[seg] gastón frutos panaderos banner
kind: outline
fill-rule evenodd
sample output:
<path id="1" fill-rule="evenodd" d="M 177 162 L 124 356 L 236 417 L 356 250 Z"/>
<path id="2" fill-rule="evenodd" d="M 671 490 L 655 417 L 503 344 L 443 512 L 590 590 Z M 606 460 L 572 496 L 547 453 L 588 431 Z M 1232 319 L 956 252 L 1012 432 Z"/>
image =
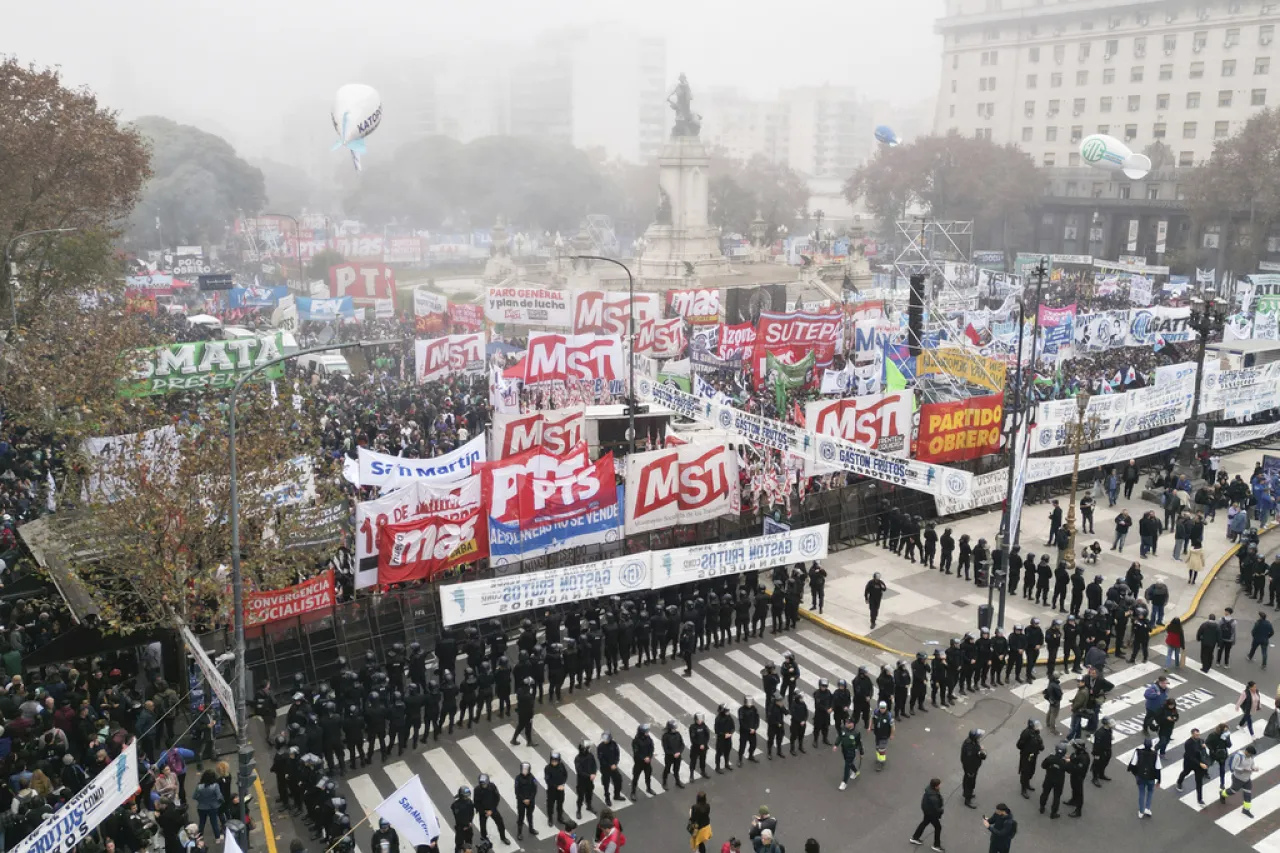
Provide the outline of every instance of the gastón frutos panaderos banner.
<path id="1" fill-rule="evenodd" d="M 267 336 L 238 338 L 233 340 L 178 343 L 136 351 L 135 375 L 122 384 L 121 395 L 132 397 L 156 395 L 177 391 L 230 388 L 245 373 L 282 356 L 282 335 L 277 333 Z M 283 365 L 275 365 L 257 374 L 256 379 L 283 379 Z"/>

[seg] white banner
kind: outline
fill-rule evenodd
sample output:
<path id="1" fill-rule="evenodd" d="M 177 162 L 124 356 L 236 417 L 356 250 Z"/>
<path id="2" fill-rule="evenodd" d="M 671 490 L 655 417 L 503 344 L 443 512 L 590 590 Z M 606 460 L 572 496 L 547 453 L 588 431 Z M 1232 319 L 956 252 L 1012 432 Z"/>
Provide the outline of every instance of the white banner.
<path id="1" fill-rule="evenodd" d="M 446 314 L 449 308 L 447 297 L 416 288 L 414 294 L 414 316 L 425 316 Z"/>
<path id="2" fill-rule="evenodd" d="M 1137 389 L 1121 394 L 1091 396 L 1086 411 L 1086 422 L 1093 418 L 1098 423 L 1096 440 L 1114 439 L 1129 434 L 1185 423 L 1190 417 L 1194 392 L 1194 377 L 1184 377 L 1170 383 Z M 1056 404 L 1051 414 L 1055 416 L 1066 414 L 1068 421 L 1037 423 L 1032 432 L 1032 453 L 1041 453 L 1068 445 L 1069 425 L 1076 422 L 1076 405 L 1074 400 L 1054 402 L 1069 404 L 1070 410 Z"/>
<path id="3" fill-rule="evenodd" d="M 566 603 L 631 593 L 652 588 L 650 571 L 652 552 L 596 561 L 586 564 L 453 584 L 442 584 L 439 589 L 443 625 L 448 626 L 520 612 L 541 610 Z"/>
<path id="4" fill-rule="evenodd" d="M 1158 387 L 1171 382 L 1176 382 L 1190 378 L 1194 381 L 1196 366 L 1196 362 L 1183 362 L 1177 364 L 1160 366 L 1156 367 L 1154 385 Z"/>
<path id="5" fill-rule="evenodd" d="M 989 473 L 975 476 L 973 495 L 964 499 L 955 499 L 943 496 L 935 496 L 936 511 L 939 516 L 946 516 L 997 503 L 1005 499 L 1008 482 L 1008 467 Z"/>
<path id="6" fill-rule="evenodd" d="M 356 560 L 355 589 L 362 589 L 376 584 L 380 531 L 386 524 L 400 524 L 424 514 L 431 514 L 471 508 L 479 504 L 481 499 L 480 478 L 475 476 L 451 483 L 434 483 L 427 481 L 413 481 L 377 499 L 356 503 Z"/>
<path id="7" fill-rule="evenodd" d="M 540 447 L 556 455 L 562 455 L 584 440 L 585 409 L 580 406 L 553 413 L 535 412 L 524 414 L 495 413 L 490 429 L 490 458 L 497 461 L 536 447 Z"/>
<path id="8" fill-rule="evenodd" d="M 1131 219 L 1128 226 L 1127 245 L 1127 251 L 1132 252 L 1137 251 L 1139 233 L 1140 221 L 1136 219 Z"/>
<path id="9" fill-rule="evenodd" d="M 1213 432 L 1212 447 L 1217 449 L 1268 437 L 1280 432 L 1280 422 L 1276 423 L 1253 425 L 1238 427 L 1216 427 Z"/>
<path id="10" fill-rule="evenodd" d="M 837 400 L 821 400 L 805 403 L 805 427 L 818 434 L 834 436 L 864 447 L 870 447 L 891 455 L 906 456 L 909 449 L 914 407 L 914 391 L 899 391 L 887 394 L 867 395 Z"/>
<path id="11" fill-rule="evenodd" d="M 617 336 L 587 334 L 581 335 L 565 335 L 553 333 L 538 333 L 528 336 L 524 382 L 528 385 L 546 382 L 577 382 L 598 380 L 609 381 L 624 379 L 626 373 L 621 341 Z"/>
<path id="12" fill-rule="evenodd" d="M 1084 453 L 1080 455 L 1079 470 L 1084 471 L 1126 463 L 1129 459 L 1150 455 L 1177 448 L 1186 430 L 1180 428 L 1165 434 L 1133 444 Z M 1073 466 L 1073 455 L 1030 459 L 1028 463 L 1028 481 L 1035 482 L 1070 474 Z"/>
<path id="13" fill-rule="evenodd" d="M 474 376 L 483 375 L 486 370 L 486 333 L 480 332 L 451 335 L 430 339 L 415 339 L 415 374 L 419 384 L 431 381 L 439 381 L 451 375 L 463 375 Z"/>
<path id="14" fill-rule="evenodd" d="M 210 659 L 198 640 L 186 625 L 180 625 L 180 632 L 188 649 L 230 722 L 233 728 L 238 728 L 235 699 L 230 686 Z"/>
<path id="15" fill-rule="evenodd" d="M 439 818 L 433 803 L 424 788 L 420 777 L 415 775 L 376 808 L 377 814 L 388 822 L 411 850 L 424 845 L 428 845 L 440 835 Z"/>
<path id="16" fill-rule="evenodd" d="M 360 482 L 362 486 L 394 487 L 418 480 L 431 480 L 437 482 L 455 482 L 470 475 L 472 463 L 487 461 L 484 435 L 479 435 L 461 447 L 444 455 L 428 459 L 410 459 L 358 448 L 358 456 L 360 468 Z"/>
<path id="17" fill-rule="evenodd" d="M 573 318 L 572 331 L 576 334 L 592 333 L 625 336 L 629 333 L 628 326 L 633 314 L 637 331 L 647 321 L 657 321 L 661 316 L 658 293 L 634 293 L 634 303 L 627 291 L 572 291 Z"/>
<path id="18" fill-rule="evenodd" d="M 485 317 L 489 322 L 566 329 L 570 328 L 571 316 L 569 294 L 565 291 L 523 286 L 519 287 L 489 287 L 486 292 Z"/>
<path id="19" fill-rule="evenodd" d="M 1156 247 L 1157 254 L 1165 254 L 1167 247 L 1168 220 L 1159 220 L 1157 224 Z M 1139 303 L 1142 304 L 1150 304 L 1148 303 Z"/>
<path id="20" fill-rule="evenodd" d="M 39 823 L 33 831 L 12 848 L 11 853 L 68 853 L 78 844 L 86 840 L 90 833 L 136 793 L 139 787 L 139 779 L 136 742 L 131 742 L 114 761 L 93 776 L 83 788 L 48 818 Z"/>
<path id="21" fill-rule="evenodd" d="M 83 501 L 101 501 L 110 502 L 131 496 L 133 489 L 131 473 L 146 471 L 149 479 L 171 481 L 176 477 L 181 460 L 180 449 L 181 439 L 175 426 L 169 425 L 139 433 L 84 439 L 81 450 L 90 464 L 90 472 L 81 496 Z"/>
<path id="22" fill-rule="evenodd" d="M 775 566 L 822 560 L 828 556 L 828 542 L 829 524 L 825 524 L 747 539 L 653 552 L 653 588 L 658 589 L 675 585 L 700 581 L 752 571 L 763 571 Z"/>
<path id="23" fill-rule="evenodd" d="M 1132 304 L 1140 306 L 1149 306 L 1152 301 L 1153 280 L 1147 276 L 1133 275 L 1130 280 L 1130 300 Z"/>
<path id="24" fill-rule="evenodd" d="M 652 399 L 670 408 L 679 415 L 704 422 L 737 435 L 751 442 L 781 450 L 803 459 L 816 461 L 866 477 L 903 486 L 930 494 L 962 498 L 972 491 L 973 474 L 961 470 L 908 459 L 901 459 L 830 436 L 824 436 L 792 425 L 755 415 L 682 392 L 672 386 L 658 385 L 647 379 L 637 379 L 638 396 L 642 399 Z"/>

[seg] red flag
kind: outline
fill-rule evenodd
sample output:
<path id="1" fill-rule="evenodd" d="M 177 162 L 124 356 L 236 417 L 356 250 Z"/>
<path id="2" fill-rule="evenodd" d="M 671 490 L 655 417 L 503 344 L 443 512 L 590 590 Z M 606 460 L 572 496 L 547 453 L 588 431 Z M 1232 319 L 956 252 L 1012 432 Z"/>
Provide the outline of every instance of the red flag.
<path id="1" fill-rule="evenodd" d="M 964 329 L 964 334 L 969 341 L 976 346 L 980 344 L 980 338 L 978 332 L 971 323 Z"/>
<path id="2" fill-rule="evenodd" d="M 793 402 L 793 416 L 795 424 L 801 427 L 805 427 L 805 419 L 803 411 L 798 402 Z"/>

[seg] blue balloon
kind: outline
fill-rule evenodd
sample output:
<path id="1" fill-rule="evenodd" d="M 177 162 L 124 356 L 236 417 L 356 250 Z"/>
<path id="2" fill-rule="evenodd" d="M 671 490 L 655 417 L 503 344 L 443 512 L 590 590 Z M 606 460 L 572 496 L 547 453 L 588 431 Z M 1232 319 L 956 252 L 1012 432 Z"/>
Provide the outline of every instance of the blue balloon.
<path id="1" fill-rule="evenodd" d="M 874 133 L 875 139 L 881 143 L 891 147 L 899 144 L 900 140 L 894 131 L 886 125 L 880 125 L 875 128 Z"/>

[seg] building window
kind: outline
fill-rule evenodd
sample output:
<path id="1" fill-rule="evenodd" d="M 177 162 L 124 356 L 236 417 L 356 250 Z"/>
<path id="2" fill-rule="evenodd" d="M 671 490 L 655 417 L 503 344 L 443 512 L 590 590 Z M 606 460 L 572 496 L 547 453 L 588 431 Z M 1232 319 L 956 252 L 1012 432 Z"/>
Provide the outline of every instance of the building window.
<path id="1" fill-rule="evenodd" d="M 1047 152 L 1043 154 L 1043 166 L 1048 167 L 1054 167 L 1056 159 L 1054 152 Z"/>
<path id="2" fill-rule="evenodd" d="M 1055 72 L 1051 74 L 1051 87 L 1056 88 L 1061 87 L 1063 82 L 1063 74 L 1059 72 Z"/>
<path id="3" fill-rule="evenodd" d="M 1105 134 L 1109 134 L 1109 124 L 1100 124 L 1097 128 L 1097 133 L 1107 135 Z"/>
<path id="4" fill-rule="evenodd" d="M 1232 90 L 1220 90 L 1218 97 L 1218 107 L 1230 107 L 1232 104 L 1232 98 L 1233 94 Z"/>
<path id="5" fill-rule="evenodd" d="M 1024 127 L 1022 130 L 1022 142 L 1031 142 L 1033 139 L 1033 127 Z"/>
<path id="6" fill-rule="evenodd" d="M 1067 197 L 1074 197 L 1078 195 L 1078 182 L 1074 181 L 1067 181 L 1065 187 Z M 1069 166 L 1070 164 L 1070 157 L 1069 159 Z M 1074 156 L 1078 156 L 1078 154 Z"/>
<path id="7" fill-rule="evenodd" d="M 1104 96 L 1100 98 L 1100 111 L 1103 113 L 1107 113 L 1111 112 L 1112 106 L 1112 97 L 1108 96 Z"/>
<path id="8" fill-rule="evenodd" d="M 1236 46 L 1240 43 L 1240 28 L 1227 28 L 1225 35 L 1224 47 L 1230 48 Z"/>
<path id="9" fill-rule="evenodd" d="M 1259 29 L 1259 37 L 1258 42 L 1260 46 L 1270 46 L 1274 39 L 1274 25 L 1262 25 Z"/>
<path id="10" fill-rule="evenodd" d="M 1167 129 L 1166 123 L 1158 122 L 1153 125 L 1153 138 L 1158 139 L 1163 139 L 1166 137 Z"/>
<path id="11" fill-rule="evenodd" d="M 983 41 L 992 41 L 1000 39 L 1000 33 L 998 29 L 985 29 L 983 32 Z"/>
<path id="12" fill-rule="evenodd" d="M 1255 75 L 1264 75 L 1269 73 L 1270 65 L 1270 57 L 1259 57 L 1255 59 L 1254 72 Z"/>
<path id="13" fill-rule="evenodd" d="M 1179 154 L 1178 165 L 1181 167 L 1189 167 L 1194 165 L 1194 152 L 1190 151 L 1181 151 Z"/>
<path id="14" fill-rule="evenodd" d="M 1115 82 L 1115 68 L 1107 68 L 1103 70 L 1103 84 L 1111 84 Z"/>
<path id="15" fill-rule="evenodd" d="M 1040 59 L 1040 47 L 1030 47 L 1028 50 L 1028 60 L 1032 63 L 1038 63 Z"/>
<path id="16" fill-rule="evenodd" d="M 1163 36 L 1163 48 L 1168 54 L 1176 50 L 1176 44 L 1177 40 L 1175 35 L 1169 35 Z"/>
<path id="17" fill-rule="evenodd" d="M 1132 112 L 1140 110 L 1140 104 L 1141 100 L 1140 95 L 1130 95 L 1128 98 L 1128 110 Z"/>
<path id="18" fill-rule="evenodd" d="M 959 63 L 959 55 L 954 53 L 953 57 L 952 66 L 953 70 L 957 70 Z"/>
<path id="19" fill-rule="evenodd" d="M 1168 109 L 1170 96 L 1166 93 L 1157 95 L 1157 110 L 1164 110 Z"/>
<path id="20" fill-rule="evenodd" d="M 1251 95 L 1251 106 L 1266 106 L 1266 89 L 1253 89 Z"/>
<path id="21" fill-rule="evenodd" d="M 989 52 L 983 51 L 980 55 L 980 66 L 989 66 Z"/>
<path id="22" fill-rule="evenodd" d="M 1192 48 L 1194 52 L 1199 52 L 1205 48 L 1207 44 L 1208 35 L 1208 31 L 1196 31 L 1193 36 Z"/>
<path id="23" fill-rule="evenodd" d="M 1106 59 L 1109 59 L 1118 53 L 1118 39 L 1108 39 L 1105 43 L 1105 49 L 1104 53 Z"/>
<path id="24" fill-rule="evenodd" d="M 1159 80 L 1166 81 L 1172 79 L 1173 73 L 1173 64 L 1162 64 L 1159 68 Z"/>
<path id="25" fill-rule="evenodd" d="M 1149 200 L 1159 200 L 1159 185 L 1148 184 L 1146 188 L 1146 198 Z"/>
<path id="26" fill-rule="evenodd" d="M 1060 64 L 1064 61 L 1065 55 L 1065 45 L 1059 44 L 1054 46 L 1054 62 Z"/>
<path id="27" fill-rule="evenodd" d="M 1186 108 L 1193 109 L 1200 107 L 1200 92 L 1189 92 L 1186 96 Z"/>
<path id="28" fill-rule="evenodd" d="M 1144 70 L 1143 66 L 1136 66 L 1131 68 L 1131 82 L 1139 83 L 1144 81 Z"/>
<path id="29" fill-rule="evenodd" d="M 1229 134 L 1229 121 L 1215 121 L 1214 134 L 1215 139 L 1221 139 L 1226 138 Z"/>
<path id="30" fill-rule="evenodd" d="M 1088 81 L 1088 70 L 1078 70 L 1076 73 L 1076 85 L 1081 86 L 1087 85 Z"/>
<path id="31" fill-rule="evenodd" d="M 1191 122 L 1184 122 L 1183 129 L 1182 138 L 1187 139 L 1192 139 L 1196 138 L 1197 123 L 1193 121 Z"/>
<path id="32" fill-rule="evenodd" d="M 951 93 L 957 93 L 957 81 L 953 79 L 951 82 Z"/>
<path id="33" fill-rule="evenodd" d="M 1037 86 L 1037 74 L 1028 74 L 1026 78 L 1026 89 L 1035 89 Z"/>
<path id="34" fill-rule="evenodd" d="M 1125 141 L 1131 141 L 1137 138 L 1138 128 L 1136 124 L 1126 124 L 1125 129 Z"/>
<path id="35" fill-rule="evenodd" d="M 1149 23 L 1150 17 L 1148 12 L 1138 12 L 1135 17 L 1136 21 L 1139 26 L 1147 26 Z"/>
<path id="36" fill-rule="evenodd" d="M 1118 197 L 1122 199 L 1129 199 L 1131 196 L 1131 185 L 1126 183 L 1127 184 L 1120 184 L 1118 188 Z"/>
<path id="37" fill-rule="evenodd" d="M 1083 98 L 1076 98 L 1073 102 L 1073 115 L 1081 115 L 1086 109 L 1086 100 Z"/>
<path id="38" fill-rule="evenodd" d="M 1030 117 L 1034 116 L 1035 112 L 1035 101 L 1026 101 L 1024 104 L 1024 111 L 1026 116 Z"/>
<path id="39" fill-rule="evenodd" d="M 1104 184 L 1101 182 L 1093 182 L 1091 185 L 1091 196 L 1094 198 L 1100 198 L 1103 196 L 1104 188 Z"/>
<path id="40" fill-rule="evenodd" d="M 977 105 L 977 113 L 980 118 L 985 117 L 986 113 L 986 103 L 980 101 Z"/>
<path id="41" fill-rule="evenodd" d="M 949 117 L 954 119 L 955 115 L 955 106 L 953 103 L 949 108 Z"/>
<path id="42" fill-rule="evenodd" d="M 1236 65 L 1236 60 L 1232 59 L 1222 60 L 1221 72 L 1221 76 L 1226 77 L 1230 77 L 1235 75 Z"/>
<path id="43" fill-rule="evenodd" d="M 1072 143 L 1076 143 L 1080 142 L 1083 136 L 1083 130 L 1082 126 L 1072 126 L 1070 133 L 1070 140 Z"/>
<path id="44" fill-rule="evenodd" d="M 1135 58 L 1144 58 L 1146 54 L 1146 48 L 1147 42 L 1146 37 L 1136 37 L 1134 40 L 1134 54 Z"/>
<path id="45" fill-rule="evenodd" d="M 1060 102 L 1056 99 L 1052 99 L 1048 102 L 1047 115 L 1049 117 L 1053 117 L 1059 114 Z"/>
<path id="46" fill-rule="evenodd" d="M 1189 74 L 1190 79 L 1201 79 L 1204 75 L 1204 62 L 1200 61 L 1196 61 L 1191 63 Z"/>
<path id="47" fill-rule="evenodd" d="M 1078 61 L 1083 62 L 1089 59 L 1091 51 L 1091 42 L 1082 42 L 1078 48 Z"/>
<path id="48" fill-rule="evenodd" d="M 1045 129 L 1045 142 L 1057 142 L 1058 129 L 1056 126 L 1047 126 Z"/>
<path id="49" fill-rule="evenodd" d="M 1070 152 L 1068 156 L 1068 166 L 1077 167 L 1080 165 L 1080 156 L 1078 152 Z"/>
<path id="50" fill-rule="evenodd" d="M 979 79 L 979 91 L 987 91 L 987 77 L 983 77 Z"/>

